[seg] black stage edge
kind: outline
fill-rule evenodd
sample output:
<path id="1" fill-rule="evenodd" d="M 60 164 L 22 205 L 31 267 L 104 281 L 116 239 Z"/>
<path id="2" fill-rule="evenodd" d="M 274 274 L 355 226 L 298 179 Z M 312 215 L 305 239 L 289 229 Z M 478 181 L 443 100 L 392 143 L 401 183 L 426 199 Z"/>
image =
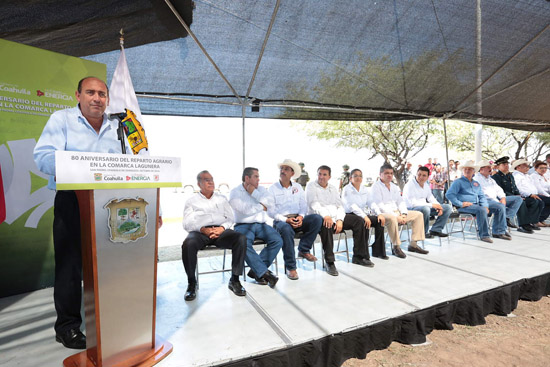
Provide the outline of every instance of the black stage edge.
<path id="1" fill-rule="evenodd" d="M 426 337 L 433 329 L 449 330 L 453 329 L 452 323 L 473 326 L 485 324 L 485 317 L 490 314 L 494 314 L 504 316 L 512 312 L 517 306 L 518 300 L 537 301 L 543 297 L 550 294 L 550 272 L 533 278 L 520 280 L 504 286 L 455 300 L 446 302 L 393 319 L 388 320 L 359 329 L 333 335 L 317 340 L 266 354 L 224 364 L 221 366 L 235 366 L 258 367 L 286 366 L 290 367 L 307 366 L 323 367 L 328 366 L 341 366 L 347 359 L 354 358 L 365 359 L 368 352 L 387 348 L 394 341 L 406 344 L 418 344 L 426 342 Z M 343 310 L 333 310 L 339 312 Z"/>

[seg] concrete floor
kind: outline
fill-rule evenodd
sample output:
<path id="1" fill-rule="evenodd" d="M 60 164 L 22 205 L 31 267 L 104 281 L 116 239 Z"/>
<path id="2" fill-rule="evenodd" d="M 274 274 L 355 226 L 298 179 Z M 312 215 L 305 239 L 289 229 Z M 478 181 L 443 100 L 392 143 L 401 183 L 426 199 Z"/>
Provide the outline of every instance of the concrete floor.
<path id="1" fill-rule="evenodd" d="M 346 262 L 345 254 L 338 255 L 336 265 L 341 275 L 337 277 L 328 276 L 321 268 L 320 259 L 316 271 L 309 262 L 298 260 L 299 281 L 292 281 L 284 277 L 282 255 L 279 254 L 279 281 L 275 289 L 258 285 L 248 279 L 244 285 L 248 293 L 246 297 L 236 297 L 226 288 L 230 273 L 202 275 L 197 299 L 191 302 L 183 301 L 187 283 L 182 261 L 168 261 L 159 263 L 157 301 L 157 334 L 174 344 L 174 351 L 158 366 L 210 366 L 292 346 L 339 332 L 356 329 L 434 305 L 491 289 L 525 278 L 529 278 L 550 272 L 550 228 L 544 228 L 532 235 L 513 232 L 513 242 L 495 239 L 493 245 L 478 241 L 472 233 L 467 233 L 464 241 L 461 234 L 454 234 L 451 241 L 426 240 L 425 247 L 430 251 L 430 255 L 408 254 L 406 260 L 390 256 L 389 260 L 374 259 L 375 268 L 366 268 Z M 74 353 L 55 342 L 53 327 L 55 314 L 51 288 L 26 294 L 0 299 L 0 366 L 61 366 L 63 359 Z M 199 258 L 201 270 L 220 267 L 221 256 Z"/>

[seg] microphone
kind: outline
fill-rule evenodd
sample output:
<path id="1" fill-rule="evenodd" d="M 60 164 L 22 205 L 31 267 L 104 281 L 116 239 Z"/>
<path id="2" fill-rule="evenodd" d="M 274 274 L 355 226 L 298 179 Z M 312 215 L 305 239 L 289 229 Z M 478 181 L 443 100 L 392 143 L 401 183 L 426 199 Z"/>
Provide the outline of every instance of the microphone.
<path id="1" fill-rule="evenodd" d="M 112 113 L 108 114 L 108 119 L 111 120 L 115 120 L 122 121 L 127 116 L 126 112 L 119 112 L 117 113 Z"/>

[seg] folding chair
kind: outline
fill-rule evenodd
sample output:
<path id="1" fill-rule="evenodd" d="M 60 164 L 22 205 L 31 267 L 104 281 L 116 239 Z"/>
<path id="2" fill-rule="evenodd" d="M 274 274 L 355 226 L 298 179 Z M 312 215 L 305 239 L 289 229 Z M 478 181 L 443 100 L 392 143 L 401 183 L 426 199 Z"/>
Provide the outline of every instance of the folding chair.
<path id="1" fill-rule="evenodd" d="M 253 245 L 253 246 L 260 245 L 264 245 L 264 248 L 267 247 L 267 243 L 263 240 L 258 238 L 255 238 Z M 270 266 L 274 264 L 275 266 L 275 272 L 278 277 L 278 263 L 277 256 L 276 256 L 273 263 Z M 243 278 L 245 282 L 246 280 L 246 268 L 249 267 L 245 262 L 245 265 L 243 269 Z"/>

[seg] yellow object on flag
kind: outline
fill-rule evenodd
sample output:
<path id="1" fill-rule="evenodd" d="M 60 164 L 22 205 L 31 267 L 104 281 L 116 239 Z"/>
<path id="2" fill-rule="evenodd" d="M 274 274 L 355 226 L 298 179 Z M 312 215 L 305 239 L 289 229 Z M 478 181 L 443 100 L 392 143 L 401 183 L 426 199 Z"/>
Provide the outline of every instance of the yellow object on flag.
<path id="1" fill-rule="evenodd" d="M 126 115 L 121 121 L 123 125 L 125 134 L 127 138 L 134 155 L 137 154 L 144 148 L 148 151 L 148 142 L 146 137 L 145 132 L 140 122 L 134 112 L 125 108 Z"/>

